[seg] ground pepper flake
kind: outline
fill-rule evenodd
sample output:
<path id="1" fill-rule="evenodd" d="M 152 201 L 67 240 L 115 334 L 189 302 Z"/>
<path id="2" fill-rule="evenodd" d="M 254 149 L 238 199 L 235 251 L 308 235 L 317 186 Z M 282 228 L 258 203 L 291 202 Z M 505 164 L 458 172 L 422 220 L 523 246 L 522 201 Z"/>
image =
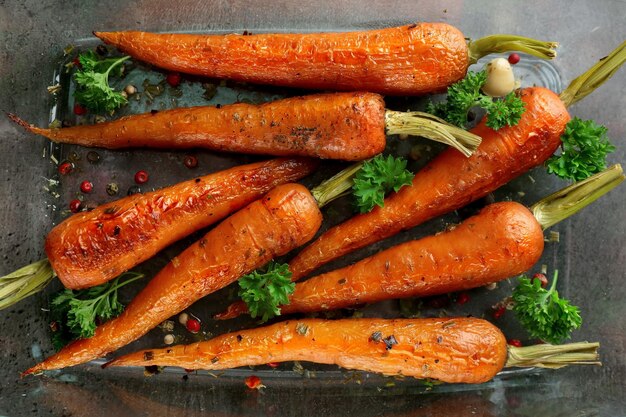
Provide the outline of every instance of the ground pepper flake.
<path id="1" fill-rule="evenodd" d="M 244 381 L 246 385 L 249 389 L 256 389 L 258 390 L 262 388 L 266 388 L 266 386 L 262 384 L 262 382 L 260 378 L 256 376 L 252 375 L 253 376 L 246 377 Z"/>

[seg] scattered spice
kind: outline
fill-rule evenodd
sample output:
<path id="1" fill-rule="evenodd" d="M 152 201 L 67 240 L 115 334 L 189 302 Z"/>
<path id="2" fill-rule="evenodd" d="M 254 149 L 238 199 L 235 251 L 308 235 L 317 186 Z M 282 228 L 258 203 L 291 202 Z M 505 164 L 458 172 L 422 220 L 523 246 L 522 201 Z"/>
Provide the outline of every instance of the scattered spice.
<path id="1" fill-rule="evenodd" d="M 304 336 L 305 335 L 307 334 L 309 328 L 308 325 L 307 325 L 303 323 L 298 323 L 295 328 L 297 333 Z"/>
<path id="2" fill-rule="evenodd" d="M 509 339 L 507 342 L 509 345 L 517 347 L 522 347 L 522 342 L 518 339 Z"/>
<path id="3" fill-rule="evenodd" d="M 559 243 L 560 241 L 560 233 L 557 231 L 550 231 L 548 241 L 554 243 Z"/>
<path id="4" fill-rule="evenodd" d="M 105 116 L 100 115 L 96 115 L 94 118 L 94 122 L 97 124 L 103 123 L 107 121 Z"/>
<path id="5" fill-rule="evenodd" d="M 189 317 L 186 323 L 186 326 L 187 330 L 194 334 L 195 334 L 199 332 L 201 328 L 201 324 L 199 320 L 198 319 L 193 317 Z"/>
<path id="6" fill-rule="evenodd" d="M 166 81 L 170 86 L 175 88 L 179 86 L 181 82 L 181 77 L 180 73 L 169 73 L 166 77 Z"/>
<path id="7" fill-rule="evenodd" d="M 508 62 L 512 65 L 513 65 L 517 64 L 520 60 L 521 59 L 519 54 L 515 53 L 513 53 L 508 56 Z"/>
<path id="8" fill-rule="evenodd" d="M 174 321 L 170 320 L 166 320 L 160 324 L 159 327 L 165 332 L 170 332 L 174 330 Z"/>
<path id="9" fill-rule="evenodd" d="M 67 175 L 73 170 L 74 166 L 72 163 L 68 161 L 65 161 L 59 165 L 58 168 L 58 172 L 62 175 Z"/>
<path id="10" fill-rule="evenodd" d="M 56 119 L 55 119 L 49 124 L 49 128 L 52 129 L 57 129 L 62 127 L 62 123 L 60 120 Z"/>
<path id="11" fill-rule="evenodd" d="M 398 344 L 398 343 L 394 335 L 391 335 L 387 337 L 383 339 L 382 339 L 385 344 L 386 348 L 386 350 L 391 350 L 393 346 Z"/>
<path id="12" fill-rule="evenodd" d="M 191 169 L 197 167 L 198 164 L 198 160 L 195 156 L 191 155 L 187 155 L 184 160 L 184 164 L 187 168 Z"/>
<path id="13" fill-rule="evenodd" d="M 129 96 L 133 95 L 137 93 L 137 88 L 133 85 L 130 84 L 126 86 L 123 91 Z"/>
<path id="14" fill-rule="evenodd" d="M 141 171 L 137 171 L 134 176 L 134 181 L 138 184 L 143 184 L 147 182 L 149 178 L 149 177 L 148 173 L 144 170 L 139 170 Z"/>
<path id="15" fill-rule="evenodd" d="M 100 156 L 97 152 L 93 151 L 89 151 L 87 154 L 87 159 L 89 163 L 95 164 L 99 162 L 101 157 Z"/>
<path id="16" fill-rule="evenodd" d="M 256 389 L 258 390 L 265 387 L 262 383 L 261 379 L 258 377 L 253 375 L 248 377 L 244 379 L 244 381 L 246 385 L 249 389 Z"/>
<path id="17" fill-rule="evenodd" d="M 538 279 L 541 283 L 541 287 L 545 288 L 548 284 L 548 280 L 545 274 L 541 273 L 537 273 L 533 275 L 533 280 L 536 279 Z"/>
<path id="18" fill-rule="evenodd" d="M 183 313 L 180 314 L 178 318 L 179 323 L 185 326 L 186 326 L 187 322 L 189 318 L 189 316 L 188 314 L 183 312 Z"/>
<path id="19" fill-rule="evenodd" d="M 501 306 L 494 310 L 493 315 L 494 319 L 499 319 L 505 313 L 506 309 L 504 306 Z"/>
<path id="20" fill-rule="evenodd" d="M 87 113 L 87 108 L 79 103 L 75 103 L 74 106 L 73 110 L 74 114 L 79 115 L 83 115 Z"/>
<path id="21" fill-rule="evenodd" d="M 91 192 L 93 189 L 93 185 L 90 181 L 86 180 L 82 182 L 81 181 L 80 188 L 81 192 L 86 194 Z"/>
<path id="22" fill-rule="evenodd" d="M 106 185 L 106 191 L 108 195 L 113 196 L 117 195 L 119 191 L 119 186 L 116 184 L 118 183 L 110 183 Z"/>
<path id="23" fill-rule="evenodd" d="M 80 211 L 82 207 L 82 202 L 78 199 L 74 199 L 70 201 L 69 206 L 71 212 L 76 213 Z"/>
<path id="24" fill-rule="evenodd" d="M 375 331 L 377 332 L 372 333 L 368 339 L 370 341 L 377 343 L 381 341 L 382 339 L 382 333 L 379 331 Z"/>
<path id="25" fill-rule="evenodd" d="M 468 301 L 469 303 L 470 298 L 469 294 L 467 292 L 463 292 L 458 294 L 456 302 L 458 305 L 462 305 L 467 303 Z"/>

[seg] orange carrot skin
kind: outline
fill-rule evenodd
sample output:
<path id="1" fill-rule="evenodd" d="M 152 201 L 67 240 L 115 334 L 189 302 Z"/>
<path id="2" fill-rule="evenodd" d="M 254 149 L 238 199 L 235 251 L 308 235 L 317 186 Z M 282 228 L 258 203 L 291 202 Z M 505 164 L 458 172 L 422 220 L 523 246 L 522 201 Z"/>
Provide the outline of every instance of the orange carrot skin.
<path id="1" fill-rule="evenodd" d="M 420 23 L 405 26 L 374 30 L 338 33 L 226 35 L 159 34 L 143 32 L 94 32 L 101 40 L 138 59 L 168 70 L 191 74 L 271 85 L 342 91 L 369 91 L 389 95 L 418 95 L 442 90 L 465 76 L 469 64 L 468 47 L 463 34 L 457 29 L 445 23 Z"/>
<path id="2" fill-rule="evenodd" d="M 337 365 L 347 368 L 392 375 L 400 375 L 421 378 L 430 378 L 451 383 L 481 383 L 492 379 L 504 366 L 507 355 L 506 340 L 500 330 L 485 320 L 474 318 L 438 318 L 434 319 L 348 319 L 332 321 L 317 319 L 308 319 L 287 321 L 268 326 L 226 334 L 204 342 L 136 352 L 113 360 L 106 366 L 176 366 L 188 369 L 202 369 L 213 370 L 294 360 Z M 397 343 L 388 348 L 383 340 L 392 336 Z M 379 331 L 380 339 L 375 335 Z"/>
<path id="3" fill-rule="evenodd" d="M 284 99 L 259 105 L 240 103 L 217 108 L 208 106 L 176 109 L 123 117 L 117 120 L 100 124 L 51 129 L 43 129 L 30 125 L 13 115 L 8 116 L 30 131 L 58 142 L 113 149 L 137 147 L 182 149 L 195 148 L 206 148 L 217 151 L 221 151 L 282 156 L 307 156 L 327 159 L 360 160 L 374 156 L 383 151 L 386 145 L 384 101 L 379 94 L 356 93 L 323 94 Z"/>
<path id="4" fill-rule="evenodd" d="M 277 185 L 297 180 L 313 172 L 318 164 L 312 159 L 276 159 L 236 167 L 177 184 L 160 190 L 143 194 L 136 194 L 98 207 L 91 211 L 73 215 L 55 227 L 46 238 L 45 249 L 52 266 L 60 279 L 67 288 L 78 289 L 99 285 L 119 275 L 151 257 L 172 243 L 196 231 L 215 223 L 263 195 Z"/>
<path id="5" fill-rule="evenodd" d="M 294 280 L 298 280 L 319 267 L 346 254 L 418 225 L 430 219 L 462 207 L 484 196 L 534 167 L 539 166 L 552 155 L 561 144 L 560 138 L 570 117 L 563 103 L 556 94 L 545 88 L 535 87 L 521 90 L 521 96 L 526 109 L 518 125 L 494 131 L 486 126 L 484 120 L 471 131 L 484 139 L 474 155 L 467 158 L 454 149 L 447 149 L 415 175 L 411 186 L 405 187 L 386 198 L 384 207 L 376 207 L 371 212 L 355 216 L 343 223 L 328 230 L 300 252 L 289 264 Z"/>
<path id="6" fill-rule="evenodd" d="M 288 305 L 281 307 L 281 313 L 309 312 L 342 308 L 364 303 L 371 303 L 388 299 L 435 295 L 478 287 L 522 273 L 529 269 L 540 259 L 544 246 L 544 238 L 541 226 L 530 211 L 522 205 L 514 202 L 504 202 L 490 205 L 451 230 L 432 236 L 402 244 L 379 253 L 350 266 L 311 278 L 297 285 Z"/>
<path id="7" fill-rule="evenodd" d="M 264 265 L 276 256 L 281 256 L 312 238 L 321 224 L 322 216 L 312 195 L 304 186 L 297 184 L 287 184 L 276 187 L 261 199 L 252 203 L 223 221 L 202 238 L 176 257 L 151 280 L 143 290 L 134 298 L 121 315 L 98 327 L 93 337 L 72 342 L 56 354 L 28 370 L 24 374 L 76 365 L 100 357 L 129 343 L 143 335 L 163 321 L 185 309 L 199 299 L 230 284 L 243 275 Z"/>

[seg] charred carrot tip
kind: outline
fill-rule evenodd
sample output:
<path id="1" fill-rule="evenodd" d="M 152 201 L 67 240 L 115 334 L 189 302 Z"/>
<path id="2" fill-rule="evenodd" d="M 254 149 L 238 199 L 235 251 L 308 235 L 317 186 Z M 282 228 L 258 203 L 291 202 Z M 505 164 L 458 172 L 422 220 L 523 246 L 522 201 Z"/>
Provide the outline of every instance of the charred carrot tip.
<path id="1" fill-rule="evenodd" d="M 15 123 L 21 126 L 27 130 L 30 131 L 32 130 L 32 126 L 24 120 L 20 118 L 16 115 L 14 113 L 6 112 L 5 112 L 8 118 Z"/>

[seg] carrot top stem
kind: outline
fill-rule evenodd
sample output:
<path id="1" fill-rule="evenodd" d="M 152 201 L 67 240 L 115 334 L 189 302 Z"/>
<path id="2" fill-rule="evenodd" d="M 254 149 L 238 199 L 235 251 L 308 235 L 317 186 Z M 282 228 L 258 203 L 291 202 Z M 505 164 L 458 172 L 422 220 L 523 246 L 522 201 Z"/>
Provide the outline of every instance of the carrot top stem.
<path id="1" fill-rule="evenodd" d="M 386 134 L 405 134 L 423 137 L 446 144 L 455 148 L 468 157 L 477 149 L 482 140 L 479 136 L 451 124 L 439 118 L 428 113 L 420 112 L 401 112 L 386 110 L 385 115 Z"/>
<path id="2" fill-rule="evenodd" d="M 555 48 L 558 46 L 558 42 L 547 42 L 521 36 L 504 34 L 497 34 L 478 39 L 474 41 L 470 40 L 468 45 L 469 53 L 469 60 L 470 64 L 475 64 L 480 58 L 493 53 L 501 53 L 511 51 L 515 51 L 524 52 L 543 59 L 554 59 L 557 55 Z"/>
<path id="3" fill-rule="evenodd" d="M 600 59 L 597 63 L 584 73 L 572 81 L 569 85 L 560 95 L 561 100 L 568 106 L 572 105 L 588 95 L 609 79 L 626 60 L 626 41 L 625 41 L 607 56 Z"/>
<path id="4" fill-rule="evenodd" d="M 21 268 L 7 275 L 0 277 L 0 310 L 4 309 L 41 290 L 56 276 L 47 258 Z"/>
<path id="5" fill-rule="evenodd" d="M 320 208 L 340 197 L 349 193 L 353 185 L 353 178 L 366 161 L 361 161 L 348 167 L 320 184 L 311 190 L 312 195 L 316 200 Z"/>
<path id="6" fill-rule="evenodd" d="M 508 346 L 508 358 L 505 367 L 539 367 L 543 368 L 556 369 L 571 365 L 596 365 L 601 366 L 598 353 L 599 343 L 582 342 L 559 345 L 541 344 L 532 346 L 520 347 Z"/>
<path id="7" fill-rule="evenodd" d="M 576 213 L 620 184 L 625 178 L 622 168 L 620 164 L 616 164 L 584 180 L 575 183 L 546 197 L 533 205 L 530 209 L 544 230 L 572 215 Z"/>

